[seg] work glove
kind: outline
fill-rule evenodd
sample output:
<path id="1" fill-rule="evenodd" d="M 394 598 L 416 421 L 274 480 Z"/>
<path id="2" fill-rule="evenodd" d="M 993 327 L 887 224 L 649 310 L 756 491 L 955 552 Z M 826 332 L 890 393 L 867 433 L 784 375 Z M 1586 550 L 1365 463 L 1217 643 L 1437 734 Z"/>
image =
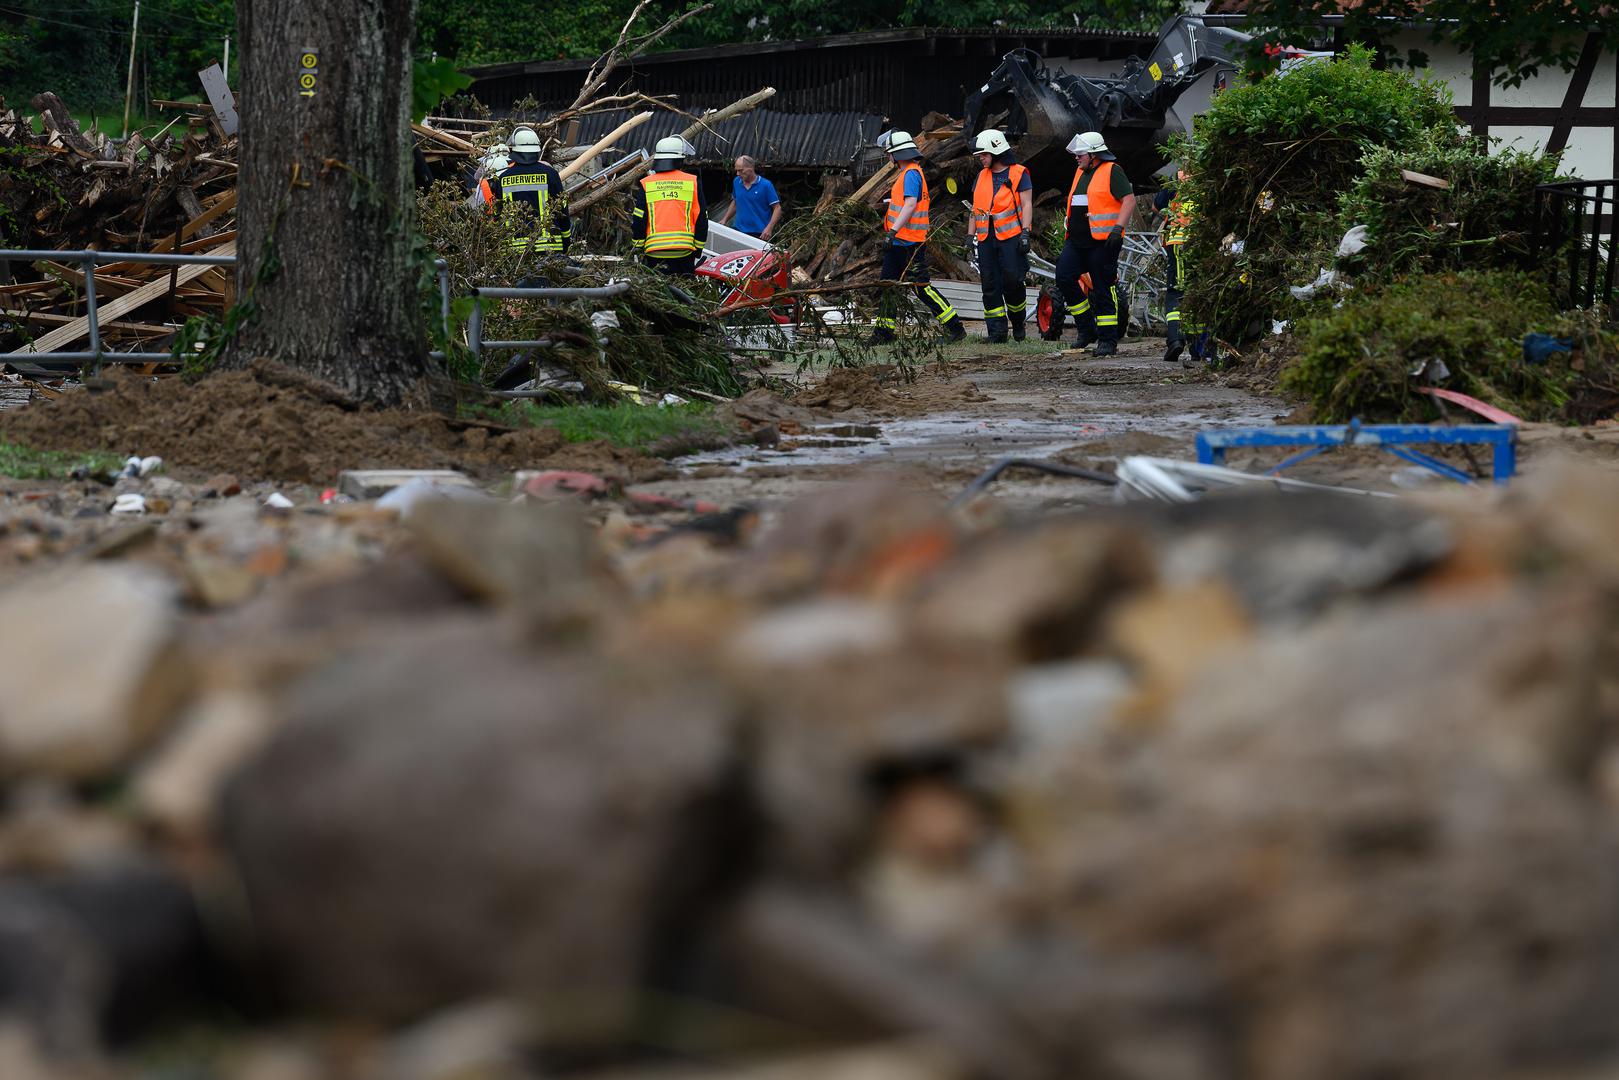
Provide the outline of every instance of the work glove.
<path id="1" fill-rule="evenodd" d="M 1023 256 L 1027 257 L 1030 249 L 1030 238 L 1028 232 L 1024 232 L 1019 235 L 1017 242 L 1018 250 Z"/>
<path id="2" fill-rule="evenodd" d="M 1106 248 L 1110 255 L 1117 255 L 1122 249 L 1124 238 L 1124 230 L 1122 226 L 1114 226 L 1110 232 L 1105 243 Z"/>

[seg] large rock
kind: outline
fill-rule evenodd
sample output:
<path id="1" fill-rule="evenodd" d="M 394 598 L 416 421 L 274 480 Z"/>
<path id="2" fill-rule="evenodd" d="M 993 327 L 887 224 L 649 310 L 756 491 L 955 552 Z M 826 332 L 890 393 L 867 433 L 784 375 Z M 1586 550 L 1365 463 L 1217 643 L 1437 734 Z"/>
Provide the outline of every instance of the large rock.
<path id="1" fill-rule="evenodd" d="M 187 692 L 187 667 L 177 642 L 178 620 L 170 584 L 138 566 L 89 562 L 42 578 L 31 579 L 0 593 L 0 737 L 0 771 L 13 774 L 35 773 L 70 780 L 98 779 L 118 769 L 165 724 Z"/>
<path id="2" fill-rule="evenodd" d="M 263 958 L 293 1003 L 350 1015 L 403 1016 L 469 998 L 504 993 L 552 995 L 577 1010 L 548 1024 L 547 1036 L 565 1041 L 598 1022 L 613 1034 L 629 994 L 661 964 L 675 964 L 690 935 L 682 920 L 708 904 L 715 880 L 744 853 L 716 832 L 731 816 L 725 801 L 732 753 L 728 703 L 716 690 L 682 675 L 579 655 L 532 655 L 497 634 L 487 619 L 441 622 L 394 642 L 340 657 L 290 691 L 282 728 L 226 789 L 221 828 L 246 890 Z"/>
<path id="3" fill-rule="evenodd" d="M 1619 974 L 1619 849 L 1588 772 L 1602 733 L 1595 690 L 1605 620 L 1599 605 L 1579 594 L 1490 592 L 1448 602 L 1392 605 L 1341 617 L 1228 654 L 1189 685 L 1161 731 L 1093 768 L 1053 772 L 1049 761 L 1031 762 L 1016 785 L 1065 782 L 1042 818 L 1016 822 L 1048 891 L 1048 915 L 1121 956 L 1168 948 L 1197 957 L 1218 979 L 1232 1074 L 1264 1080 L 1381 1076 L 1476 1077 L 1619 1037 L 1609 1006 Z M 1005 997 L 1019 1013 L 1062 1016 L 1060 998 L 1024 996 L 1013 985 Z"/>

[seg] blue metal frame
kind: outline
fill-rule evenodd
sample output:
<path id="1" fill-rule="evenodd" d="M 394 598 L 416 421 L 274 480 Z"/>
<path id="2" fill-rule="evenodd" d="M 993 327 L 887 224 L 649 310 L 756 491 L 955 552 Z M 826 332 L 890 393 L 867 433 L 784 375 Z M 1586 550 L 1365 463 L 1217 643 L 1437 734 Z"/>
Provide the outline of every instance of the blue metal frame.
<path id="1" fill-rule="evenodd" d="M 1471 476 L 1418 451 L 1403 448 L 1403 444 L 1486 445 L 1493 449 L 1492 479 L 1495 484 L 1505 484 L 1516 470 L 1516 427 L 1509 425 L 1459 425 L 1449 426 L 1416 424 L 1364 425 L 1356 421 L 1346 425 L 1306 425 L 1200 431 L 1195 442 L 1200 464 L 1224 464 L 1226 450 L 1233 447 L 1311 447 L 1270 470 L 1273 474 L 1334 446 L 1347 445 L 1375 446 L 1462 483 L 1471 483 Z"/>

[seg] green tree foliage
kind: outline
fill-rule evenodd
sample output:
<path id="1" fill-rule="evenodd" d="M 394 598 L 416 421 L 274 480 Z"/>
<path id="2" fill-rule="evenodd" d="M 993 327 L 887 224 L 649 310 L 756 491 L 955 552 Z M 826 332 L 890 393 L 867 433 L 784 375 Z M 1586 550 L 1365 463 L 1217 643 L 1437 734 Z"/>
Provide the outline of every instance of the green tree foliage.
<path id="1" fill-rule="evenodd" d="M 1597 31 L 1611 36 L 1619 31 L 1619 9 L 1607 0 L 1514 0 L 1510 3 L 1490 3 L 1479 0 L 1367 0 L 1349 5 L 1338 0 L 1250 0 L 1247 10 L 1252 21 L 1276 27 L 1265 39 L 1275 41 L 1297 40 L 1319 28 L 1322 16 L 1343 16 L 1343 30 L 1350 39 L 1369 44 L 1389 59 L 1402 59 L 1414 66 L 1426 66 L 1423 54 L 1394 57 L 1386 42 L 1408 24 L 1428 27 L 1431 43 L 1445 41 L 1467 53 L 1501 85 L 1517 85 L 1549 65 L 1571 70 L 1579 54 L 1586 31 Z"/>
<path id="2" fill-rule="evenodd" d="M 7 0 L 0 4 L 0 93 L 9 103 L 25 105 L 38 91 L 54 91 L 74 111 L 113 110 L 123 103 L 128 68 L 133 0 L 78 0 L 66 5 L 45 0 Z M 201 94 L 196 72 L 222 59 L 224 38 L 235 35 L 234 4 L 228 0 L 142 0 L 136 55 L 137 96 L 171 98 Z"/>

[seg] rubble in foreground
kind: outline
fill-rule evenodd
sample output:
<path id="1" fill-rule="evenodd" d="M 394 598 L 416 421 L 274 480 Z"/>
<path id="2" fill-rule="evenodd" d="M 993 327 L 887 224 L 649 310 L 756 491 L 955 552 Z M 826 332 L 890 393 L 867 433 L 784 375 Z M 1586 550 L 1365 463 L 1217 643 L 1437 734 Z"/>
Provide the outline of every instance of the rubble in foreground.
<path id="1" fill-rule="evenodd" d="M 15 491 L 4 503 L 0 743 L 6 800 L 0 835 L 5 1076 L 316 1078 L 333 1077 L 1223 1077 L 1506 1076 L 1613 1053 L 1618 1032 L 1607 1004 L 1619 974 L 1619 742 L 1613 716 L 1619 489 L 1609 475 L 1543 471 L 1490 507 L 1300 496 L 1135 506 L 1005 525 L 953 514 L 917 492 L 875 485 L 831 489 L 770 514 L 638 503 L 611 487 L 530 481 L 520 499 L 434 498 L 281 511 L 223 492 L 159 519 L 78 523 Z"/>

